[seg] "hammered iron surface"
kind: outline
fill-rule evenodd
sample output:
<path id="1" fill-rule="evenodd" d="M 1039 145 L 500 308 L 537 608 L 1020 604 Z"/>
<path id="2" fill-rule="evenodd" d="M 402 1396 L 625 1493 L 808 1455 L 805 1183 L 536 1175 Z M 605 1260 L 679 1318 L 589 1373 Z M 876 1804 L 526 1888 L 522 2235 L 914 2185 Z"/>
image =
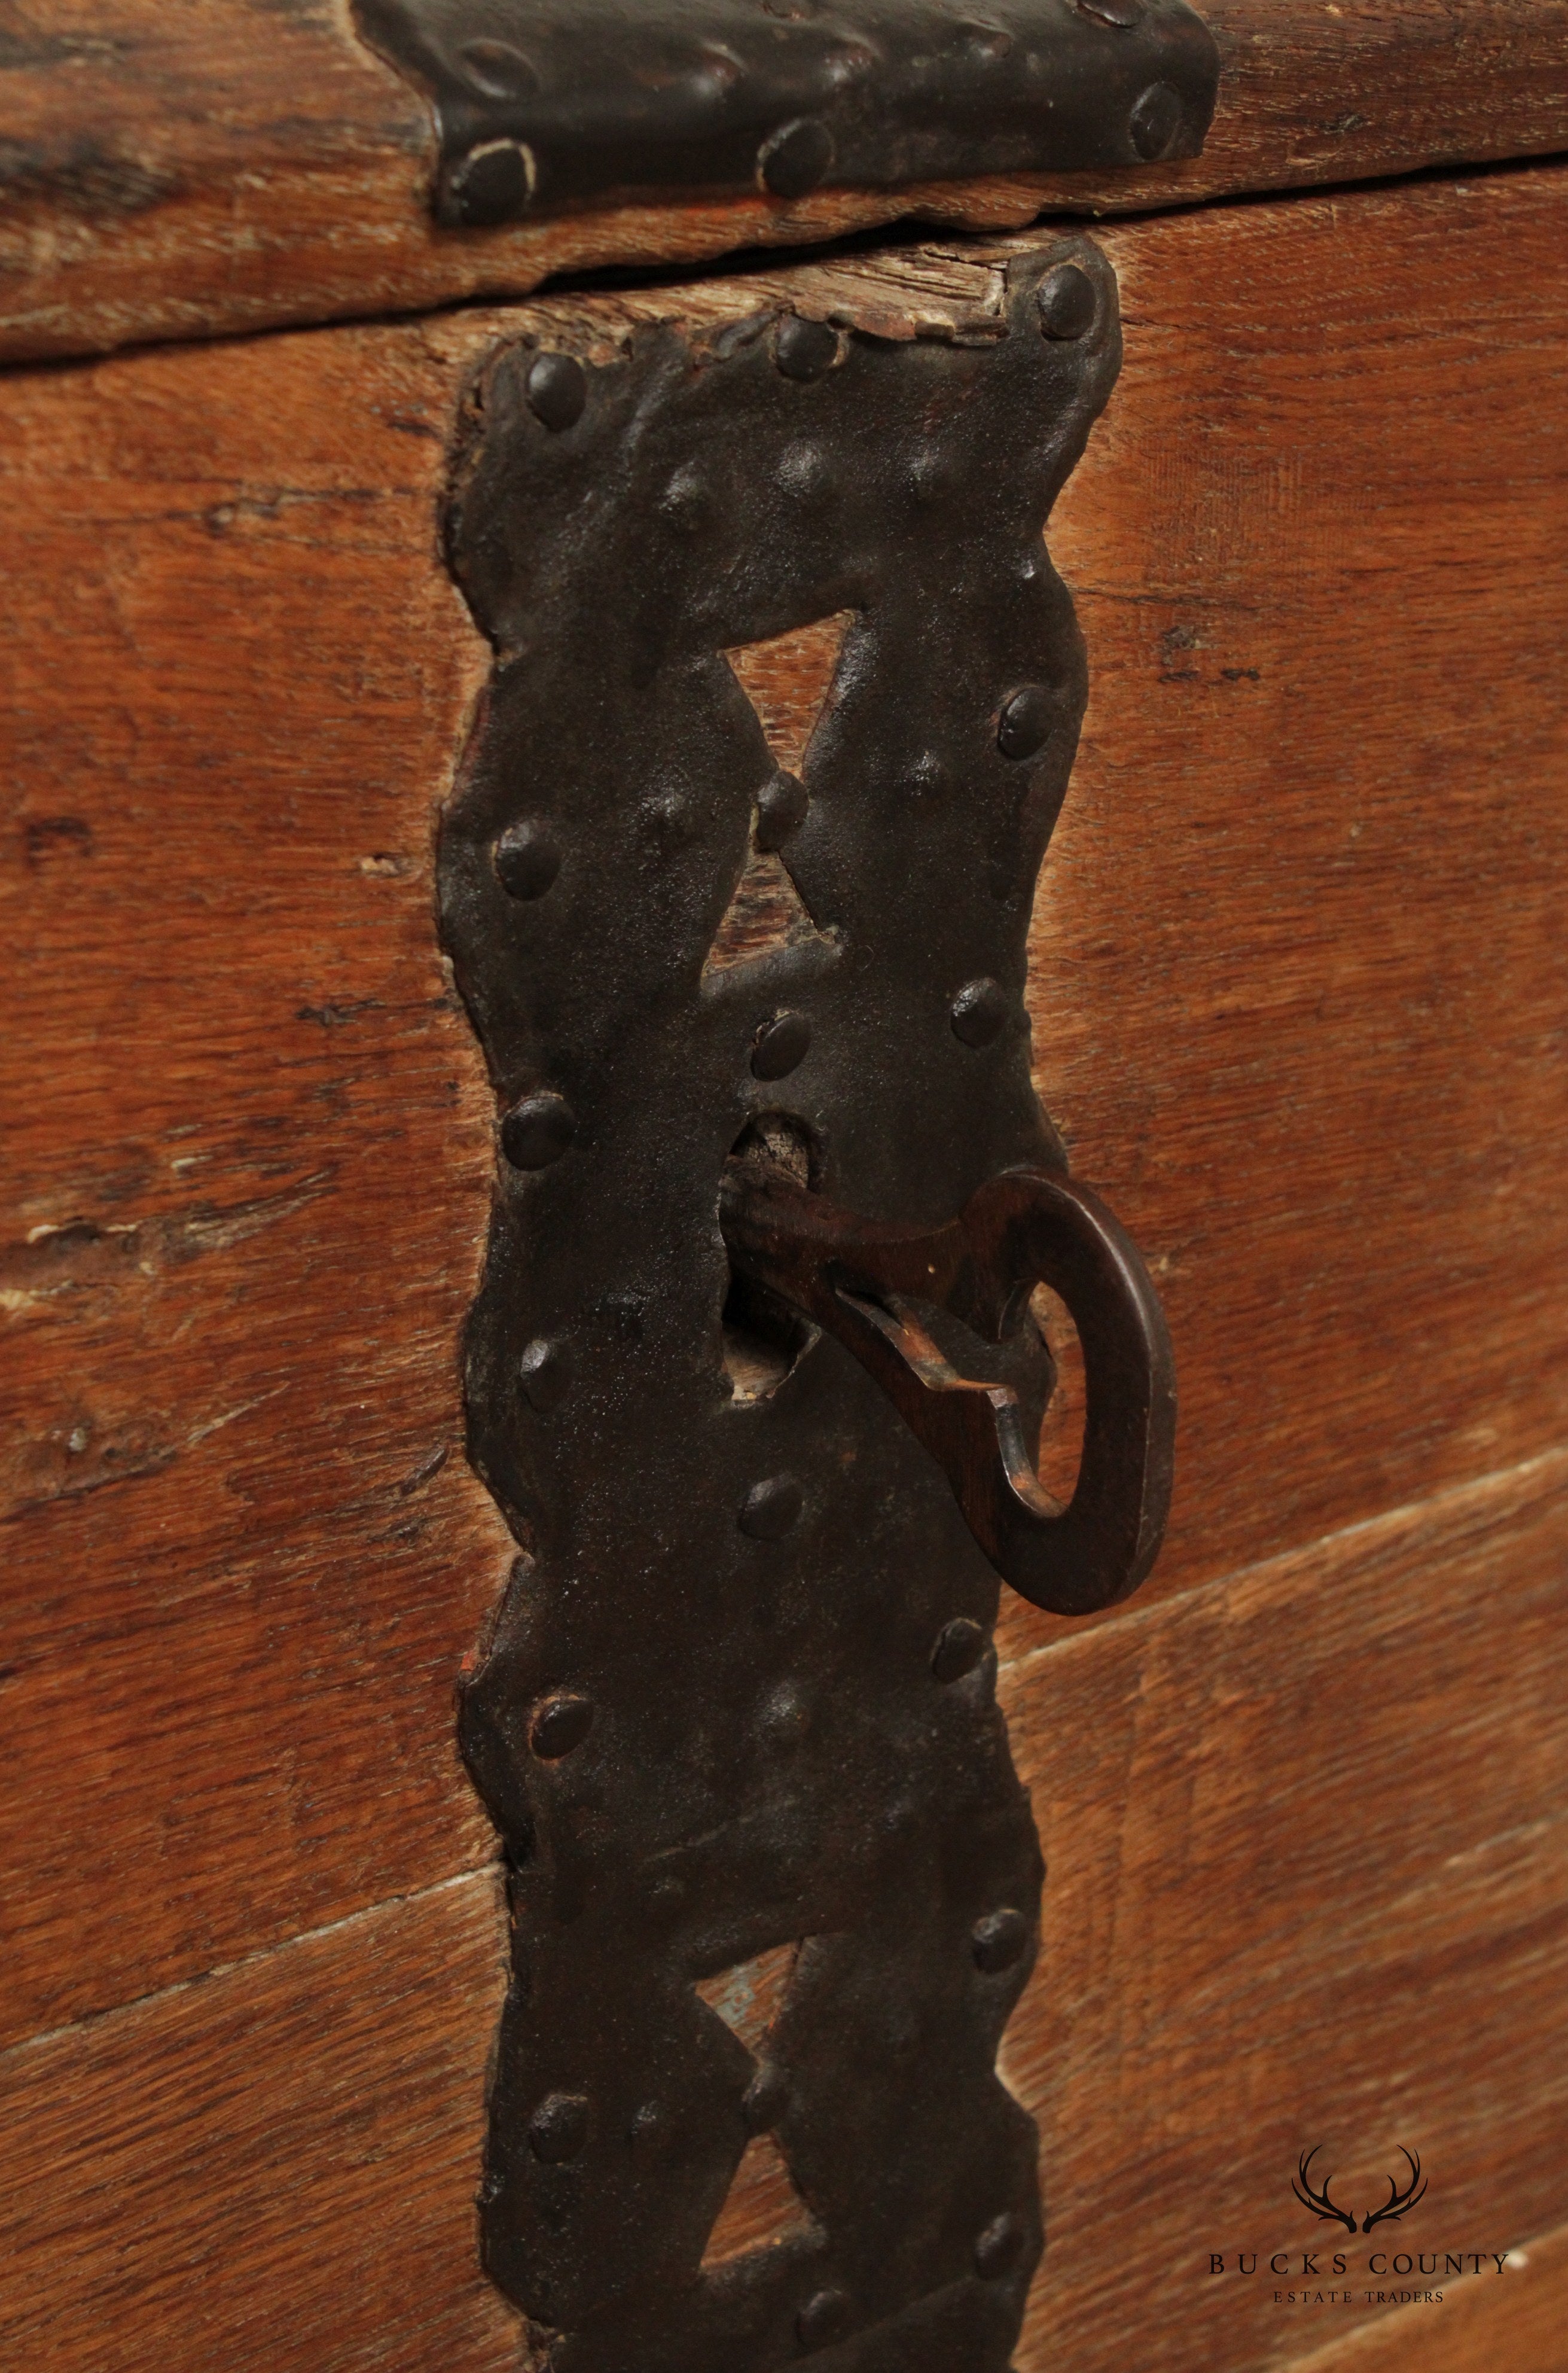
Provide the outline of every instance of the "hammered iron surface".
<path id="1" fill-rule="evenodd" d="M 959 0 L 354 0 L 363 36 L 433 100 L 442 157 L 431 196 L 441 223 L 474 227 L 639 195 L 766 192 L 788 202 L 822 184 L 871 187 L 1014 171 L 1112 170 L 1200 154 L 1214 107 L 1220 65 L 1215 40 L 1187 0 L 990 0 L 981 15 Z"/>
<path id="2" fill-rule="evenodd" d="M 1040 531 L 1116 376 L 1121 353 L 1114 277 L 1089 241 L 1013 256 L 996 335 L 971 343 L 807 335 L 767 314 L 696 340 L 656 325 L 583 369 L 513 346 L 484 369 L 457 459 L 447 527 L 452 567 L 495 652 L 494 672 L 440 837 L 441 929 L 493 1074 L 502 1133 L 488 1257 L 466 1345 L 470 1450 L 522 1551 L 461 1704 L 463 1751 L 509 1854 L 515 1968 L 494 2074 L 482 2225 L 489 2270 L 536 2324 L 555 2373 L 756 2373 L 805 2357 L 829 2373 L 1005 2373 L 1041 2239 L 1034 2126 L 993 2073 L 999 2040 L 1035 1957 L 1042 1864 L 993 1694 L 996 1583 L 938 1470 L 861 1365 L 824 1335 L 761 1397 L 733 1393 L 722 1325 L 730 1284 L 717 1208 L 727 1157 L 757 1122 L 807 1151 L 814 1185 L 871 1219 L 940 1225 L 1001 1169 L 1063 1163 L 1032 1091 L 1023 995 L 1030 895 L 1070 771 L 1086 687 L 1081 638 Z M 810 803 L 780 848 L 816 934 L 704 976 L 777 763 L 725 651 L 850 612 L 832 689 L 800 769 Z M 770 2124 L 804 2205 L 788 2236 L 714 2267 L 703 2259 L 751 2131 Z M 698 1994 L 698 1982 L 783 1946 L 796 1955 L 772 2027 L 746 2043 Z M 807 1017 L 810 1043 L 784 1077 L 758 1077 L 752 1054 L 782 1012 Z M 983 1046 L 958 1035 L 954 1002 L 975 981 L 996 984 L 1007 1020 Z M 1094 303 L 1042 308 L 1078 334 L 1044 334 L 1040 283 L 1068 262 L 1088 277 Z M 1039 1405 L 1051 1381 L 1042 1346 L 1016 1350 Z"/>

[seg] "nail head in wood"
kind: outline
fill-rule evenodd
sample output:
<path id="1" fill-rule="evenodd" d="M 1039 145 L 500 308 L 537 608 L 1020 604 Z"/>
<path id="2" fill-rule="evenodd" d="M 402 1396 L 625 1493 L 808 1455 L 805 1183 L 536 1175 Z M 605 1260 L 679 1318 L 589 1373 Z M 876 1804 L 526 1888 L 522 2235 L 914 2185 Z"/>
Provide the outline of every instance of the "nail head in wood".
<path id="1" fill-rule="evenodd" d="M 795 1071 L 810 1048 L 812 1032 L 809 1018 L 798 1011 L 782 1014 L 761 1027 L 755 1039 L 749 1067 L 757 1079 L 772 1082 Z"/>
<path id="2" fill-rule="evenodd" d="M 585 1742 L 595 1720 L 595 1707 L 590 1700 L 575 1694 L 563 1694 L 549 1700 L 536 1712 L 530 1728 L 530 1744 L 536 1756 L 544 1760 L 559 1760 Z"/>
<path id="3" fill-rule="evenodd" d="M 804 1496 L 798 1482 L 792 1476 L 781 1475 L 761 1480 L 748 1494 L 738 1515 L 739 1529 L 750 1538 L 764 1541 L 779 1541 L 793 1529 L 803 1511 Z"/>
<path id="4" fill-rule="evenodd" d="M 547 894 L 559 875 L 563 859 L 562 848 L 547 825 L 536 819 L 525 819 L 506 828 L 495 842 L 492 858 L 495 871 L 508 895 L 519 901 L 532 901 Z"/>
<path id="5" fill-rule="evenodd" d="M 506 1159 L 514 1168 L 526 1172 L 538 1172 L 550 1166 L 564 1153 L 575 1140 L 577 1126 L 575 1116 L 563 1096 L 546 1093 L 524 1098 L 506 1116 L 502 1127 L 502 1147 Z"/>
<path id="6" fill-rule="evenodd" d="M 557 432 L 572 427 L 581 417 L 587 403 L 587 380 L 582 366 L 574 357 L 559 353 L 540 354 L 528 368 L 524 383 L 528 406 L 545 427 Z"/>
<path id="7" fill-rule="evenodd" d="M 971 1932 L 971 1948 L 976 1966 L 984 1973 L 995 1974 L 1013 1967 L 1022 1956 L 1028 1939 L 1028 1923 L 1017 1911 L 1005 1907 L 977 1921 Z"/>

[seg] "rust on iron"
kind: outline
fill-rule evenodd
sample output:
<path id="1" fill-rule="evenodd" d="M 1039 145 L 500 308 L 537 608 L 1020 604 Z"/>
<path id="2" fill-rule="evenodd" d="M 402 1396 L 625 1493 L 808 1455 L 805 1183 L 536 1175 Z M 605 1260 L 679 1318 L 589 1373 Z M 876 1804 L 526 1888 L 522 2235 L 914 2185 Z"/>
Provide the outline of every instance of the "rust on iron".
<path id="1" fill-rule="evenodd" d="M 1087 684 L 1082 640 L 1041 531 L 1114 380 L 1121 352 L 1115 278 L 1090 240 L 1009 255 L 983 338 L 807 333 L 774 310 L 702 333 L 656 322 L 560 367 L 526 343 L 496 351 L 466 404 L 447 520 L 451 567 L 496 656 L 439 843 L 440 926 L 494 1084 L 499 1147 L 487 1257 L 465 1345 L 470 1455 L 517 1537 L 517 1565 L 460 1702 L 462 1752 L 506 1845 L 514 1973 L 494 2058 L 482 2219 L 486 2266 L 528 2317 L 551 2373 L 765 2373 L 806 2356 L 824 2373 L 1007 2373 L 1042 2235 L 1035 2127 L 995 2074 L 997 2047 L 1038 1950 L 1041 1856 L 994 1692 L 998 1571 L 1050 1607 L 1103 1605 L 1147 1566 L 1168 1479 L 1169 1366 L 1147 1279 L 1109 1216 L 1074 1184 L 1032 1088 L 1024 997 L 1031 894 L 1070 773 Z M 1025 1301 L 1040 1278 L 1064 1293 L 1086 1346 L 1090 1412 L 1079 1484 L 1065 1512 L 1044 1500 L 1029 1462 L 1054 1370 Z M 805 745 L 771 741 L 745 654 L 796 633 L 825 654 L 831 684 Z M 766 2131 L 797 2209 L 767 2247 L 708 2255 L 748 2148 Z M 730 929 L 741 885 L 762 871 L 800 927 L 756 940 Z M 738 2029 L 714 2007 L 767 1969 L 764 2024 Z"/>
<path id="2" fill-rule="evenodd" d="M 1187 0 L 1109 0 L 1091 9 L 1063 0 L 989 0 L 981 16 L 958 0 L 354 0 L 361 33 L 433 101 L 442 155 L 432 200 L 439 222 L 479 228 L 562 209 L 658 193 L 761 191 L 785 204 L 822 186 L 868 187 L 1000 173 L 1113 170 L 1200 154 L 1216 102 L 1220 59 L 1214 37 Z"/>

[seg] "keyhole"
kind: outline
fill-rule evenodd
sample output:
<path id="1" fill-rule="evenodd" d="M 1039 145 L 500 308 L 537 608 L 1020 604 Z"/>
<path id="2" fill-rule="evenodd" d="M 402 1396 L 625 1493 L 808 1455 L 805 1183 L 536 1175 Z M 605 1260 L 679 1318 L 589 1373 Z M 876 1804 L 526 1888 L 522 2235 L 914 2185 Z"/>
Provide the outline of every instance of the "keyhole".
<path id="1" fill-rule="evenodd" d="M 731 1268 L 722 1317 L 723 1356 L 734 1402 L 751 1405 L 774 1394 L 818 1338 L 820 1331 L 790 1304 Z M 796 1186 L 814 1186 L 819 1164 L 818 1151 L 807 1125 L 786 1113 L 764 1113 L 750 1119 L 727 1157 L 726 1170 L 740 1170 L 755 1182 L 781 1175 Z"/>

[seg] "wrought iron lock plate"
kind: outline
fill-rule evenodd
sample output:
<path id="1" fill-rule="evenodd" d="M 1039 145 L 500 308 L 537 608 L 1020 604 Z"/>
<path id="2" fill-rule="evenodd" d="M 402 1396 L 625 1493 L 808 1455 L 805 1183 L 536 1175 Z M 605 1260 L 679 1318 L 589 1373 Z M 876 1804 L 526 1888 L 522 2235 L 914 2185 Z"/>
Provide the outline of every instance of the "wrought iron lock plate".
<path id="1" fill-rule="evenodd" d="M 1035 1958 L 1042 1866 L 993 1693 L 997 1561 L 1041 1602 L 1080 1608 L 1129 1588 L 1153 1558 L 1169 1485 L 1169 1356 L 1153 1290 L 1109 1214 L 1074 1185 L 1030 1083 L 1024 950 L 1034 882 L 1067 783 L 1086 687 L 1083 645 L 1041 529 L 1115 379 L 1121 351 L 1114 275 L 1091 242 L 1010 253 L 996 313 L 962 338 L 889 340 L 772 310 L 703 333 L 655 324 L 583 359 L 522 345 L 494 355 L 473 394 L 448 506 L 450 563 L 496 658 L 439 848 L 441 927 L 498 1095 L 499 1156 L 487 1264 L 467 1338 L 470 1447 L 522 1551 L 460 1704 L 464 1756 L 507 1845 L 515 1968 L 495 2061 L 482 2216 L 487 2266 L 534 2322 L 553 2373 L 757 2373 L 808 2356 L 825 2373 L 1005 2373 L 1041 2239 L 1034 2125 L 993 2073 L 998 2042 Z M 1040 1494 L 1028 1459 L 1052 1371 L 1022 1301 L 1037 1274 L 1060 1284 L 1086 1342 L 1091 1408 L 1079 1489 L 1065 1514 Z M 720 2260 L 709 2245 L 749 2152 L 767 2148 L 787 2170 L 796 2212 L 769 2244 Z M 766 727 L 769 654 L 799 637 L 837 660 L 799 766 Z M 794 917 L 756 946 L 741 926 L 761 880 Z"/>
<path id="2" fill-rule="evenodd" d="M 1219 68 L 1214 39 L 1186 0 L 987 0 L 980 10 L 961 0 L 354 0 L 364 36 L 434 101 L 442 155 L 432 202 L 443 224 L 482 226 L 618 197 L 752 192 L 796 200 L 819 185 L 877 186 L 1004 172 L 1114 169 L 1198 155 L 1214 108 Z"/>

